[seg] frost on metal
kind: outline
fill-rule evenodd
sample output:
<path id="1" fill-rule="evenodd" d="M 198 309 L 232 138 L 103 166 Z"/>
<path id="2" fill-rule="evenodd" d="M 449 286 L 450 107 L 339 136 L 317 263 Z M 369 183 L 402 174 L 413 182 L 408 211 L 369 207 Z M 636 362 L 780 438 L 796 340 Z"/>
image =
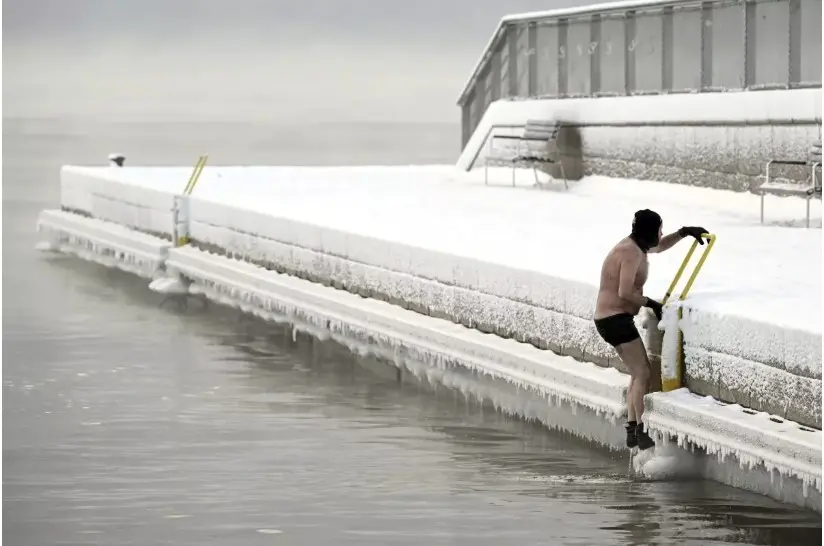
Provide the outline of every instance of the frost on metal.
<path id="1" fill-rule="evenodd" d="M 38 218 L 37 225 L 38 232 L 45 237 L 46 241 L 42 248 L 75 255 L 85 260 L 111 267 L 146 278 L 154 278 L 163 268 L 169 245 L 165 241 L 127 229 L 119 225 L 79 216 L 61 211 L 48 210 L 42 212 Z"/>

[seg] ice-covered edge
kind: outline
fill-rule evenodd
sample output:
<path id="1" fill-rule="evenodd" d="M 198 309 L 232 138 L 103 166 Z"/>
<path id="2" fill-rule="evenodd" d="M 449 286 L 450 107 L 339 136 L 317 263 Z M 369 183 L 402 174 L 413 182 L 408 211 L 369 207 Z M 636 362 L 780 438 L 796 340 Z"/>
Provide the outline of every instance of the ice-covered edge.
<path id="1" fill-rule="evenodd" d="M 320 328 L 360 337 L 376 337 L 384 345 L 409 352 L 421 361 L 439 360 L 456 362 L 474 371 L 502 379 L 529 389 L 537 389 L 547 395 L 583 406 L 615 418 L 623 416 L 626 385 L 625 377 L 616 370 L 577 361 L 510 340 L 472 330 L 448 321 L 413 313 L 384 302 L 362 298 L 352 294 L 260 268 L 246 262 L 231 259 L 195 249 L 186 247 L 170 250 L 167 268 L 170 273 L 180 273 L 195 284 L 226 296 L 235 306 L 260 309 L 288 317 L 294 317 Z"/>
<path id="2" fill-rule="evenodd" d="M 724 354 L 760 363 L 799 376 L 822 380 L 821 368 L 822 348 L 820 335 L 787 327 L 777 328 L 773 325 L 753 320 L 746 317 L 734 317 L 692 307 L 687 300 L 683 305 L 683 317 L 679 322 L 683 337 L 684 343 L 710 351 Z"/>
<path id="3" fill-rule="evenodd" d="M 742 468 L 764 467 L 767 472 L 775 471 L 782 475 L 795 477 L 803 482 L 805 497 L 810 484 L 820 493 L 822 484 L 821 459 L 821 431 L 800 426 L 796 423 L 782 419 L 780 423 L 770 420 L 770 416 L 763 412 L 746 412 L 737 404 L 725 405 L 717 402 L 710 397 L 704 397 L 691 393 L 687 388 L 667 393 L 654 393 L 646 396 L 644 419 L 650 430 L 658 433 L 667 438 L 675 438 L 679 446 L 690 444 L 703 449 L 710 455 L 716 455 L 722 462 L 730 455 L 735 456 Z"/>
<path id="4" fill-rule="evenodd" d="M 651 428 L 664 434 L 678 438 L 680 446 L 687 442 L 699 445 L 705 448 L 711 453 L 717 453 L 721 459 L 728 453 L 734 453 L 741 449 L 741 445 L 730 446 L 728 435 L 714 433 L 713 431 L 702 430 L 692 426 L 684 426 L 683 419 L 678 417 L 684 413 L 677 409 L 672 419 L 652 409 L 649 413 L 651 418 L 650 422 Z M 137 240 L 141 240 L 141 244 L 148 243 L 159 248 L 166 250 L 169 246 L 168 242 L 128 230 L 119 226 L 58 211 L 47 211 L 46 218 L 57 213 L 57 217 L 71 224 L 79 224 L 87 228 L 94 226 L 99 230 L 90 230 L 97 233 L 101 230 L 112 229 L 122 231 L 123 239 L 119 248 L 111 250 L 129 253 L 128 246 L 132 244 Z M 395 363 L 416 361 L 416 357 L 435 365 L 440 369 L 454 368 L 456 364 L 453 355 L 443 355 L 433 360 L 425 347 L 420 351 L 416 352 L 414 347 L 404 355 L 404 348 L 396 346 L 392 350 L 392 345 L 385 342 L 391 339 L 383 339 L 385 349 L 383 351 L 384 356 L 395 356 Z M 478 368 L 477 359 L 470 358 L 470 363 L 468 367 L 463 363 L 457 363 L 468 370 L 478 371 L 480 377 L 500 378 L 515 386 L 540 393 L 552 403 L 559 403 L 563 401 L 562 397 L 556 397 L 552 401 L 552 394 L 541 388 L 524 382 L 513 376 L 509 370 L 493 369 Z M 228 296 L 215 291 L 213 297 L 252 313 L 268 315 L 268 318 L 285 322 L 291 322 L 297 317 L 293 314 L 287 315 L 264 311 L 259 306 L 249 303 L 256 298 L 250 291 L 246 293 L 247 301 L 243 302 L 243 297 L 238 297 L 239 293 L 236 289 L 233 295 L 231 289 Z M 773 462 L 767 462 L 768 471 L 772 477 L 772 470 L 779 472 L 785 471 L 789 475 L 797 476 L 804 482 L 805 496 L 808 484 L 814 484 L 820 492 L 820 446 L 819 448 L 818 458 L 819 467 L 805 473 L 803 469 L 795 471 L 786 464 L 787 460 L 780 460 L 777 465 Z M 278 277 L 291 279 L 299 283 L 317 287 L 326 291 L 365 302 L 395 309 L 399 313 L 412 316 L 416 315 L 384 303 L 371 300 L 361 300 L 356 296 L 283 275 Z M 761 452 L 756 448 L 747 450 L 741 460 L 742 467 L 748 465 L 758 464 L 758 457 L 765 458 L 769 461 L 774 461 L 776 457 L 769 452 L 765 453 Z M 98 260 L 102 255 L 89 251 L 84 252 L 75 252 L 82 258 L 100 262 L 109 267 L 121 267 L 111 259 Z M 315 330 L 314 334 L 323 337 L 337 336 L 328 330 L 329 323 L 325 323 L 321 328 L 309 325 L 307 327 Z M 171 252 L 188 252 L 207 256 L 211 259 L 217 257 L 194 249 L 182 248 Z M 46 220 L 44 224 L 44 231 L 51 236 L 66 236 L 65 231 L 58 230 L 54 232 L 49 231 Z M 602 372 L 613 372 L 618 385 L 623 383 L 623 377 L 614 370 L 597 369 Z M 250 267 L 256 270 L 260 269 L 245 263 L 220 257 L 221 260 L 234 262 L 242 267 Z M 607 417 L 613 422 L 619 414 L 600 411 L 601 414 L 607 413 Z M 366 334 L 375 337 L 368 328 L 363 328 L 354 333 Z M 660 397 L 661 393 L 651 396 L 649 405 L 654 408 L 656 397 Z M 692 400 L 702 400 L 706 402 L 707 398 L 703 398 L 690 394 L 685 390 Z M 445 326 L 466 330 L 465 328 L 446 322 Z M 84 240 L 86 245 L 91 243 L 88 231 Z M 804 434 L 818 434 L 820 443 L 820 431 L 811 431 Z M 468 331 L 477 336 L 488 337 L 478 332 Z M 340 332 L 352 334 L 353 330 L 347 331 L 343 328 Z M 444 322 L 426 317 L 420 317 L 431 321 Z M 784 421 L 789 425 L 795 425 L 788 421 Z M 741 406 L 728 406 L 733 409 Z M 656 425 L 651 424 L 658 418 Z M 713 414 L 712 419 L 718 420 Z M 265 273 L 272 275 L 271 271 Z M 518 345 L 515 341 L 510 343 Z M 299 300 L 296 305 L 301 305 Z M 358 351 L 364 351 L 362 347 Z M 481 362 L 481 367 L 485 363 Z M 572 407 L 576 407 L 573 402 Z M 571 432 L 576 433 L 573 429 Z"/>
<path id="5" fill-rule="evenodd" d="M 117 224 L 89 218 L 58 210 L 43 210 L 37 218 L 37 231 L 46 237 L 47 248 L 63 253 L 73 254 L 84 259 L 109 267 L 113 267 L 146 278 L 154 278 L 164 265 L 171 242 L 130 230 Z"/>
<path id="6" fill-rule="evenodd" d="M 747 407 L 755 406 L 787 418 L 812 425 L 816 428 L 821 428 L 822 398 L 822 380 L 799 375 L 792 375 L 783 370 L 754 361 L 707 350 L 684 342 L 684 355 L 686 363 L 687 385 L 705 383 L 705 393 L 733 402 L 738 402 Z M 757 405 L 751 402 L 757 400 Z"/>

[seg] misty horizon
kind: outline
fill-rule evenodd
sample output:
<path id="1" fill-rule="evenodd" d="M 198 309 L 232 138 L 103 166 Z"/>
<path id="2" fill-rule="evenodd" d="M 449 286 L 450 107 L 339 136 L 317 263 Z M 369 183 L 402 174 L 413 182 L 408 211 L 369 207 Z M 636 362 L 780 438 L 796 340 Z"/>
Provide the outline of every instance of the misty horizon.
<path id="1" fill-rule="evenodd" d="M 306 0 L 298 2 L 187 0 L 123 0 L 116 2 L 101 0 L 7 0 L 3 5 L 4 117 L 94 116 L 115 119 L 142 119 L 265 120 L 279 122 L 413 121 L 459 123 L 460 113 L 455 101 L 501 17 L 514 13 L 591 4 L 583 0 L 477 0 L 471 3 L 421 0 L 417 2 L 352 0 Z"/>

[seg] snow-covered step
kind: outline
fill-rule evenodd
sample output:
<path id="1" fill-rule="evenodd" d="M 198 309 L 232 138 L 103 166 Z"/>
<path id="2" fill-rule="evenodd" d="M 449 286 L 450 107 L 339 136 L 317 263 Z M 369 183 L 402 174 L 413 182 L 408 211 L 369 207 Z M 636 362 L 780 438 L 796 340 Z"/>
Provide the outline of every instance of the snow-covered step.
<path id="1" fill-rule="evenodd" d="M 661 392 L 648 395 L 645 399 L 644 420 L 650 430 L 665 438 L 674 440 L 681 446 L 692 445 L 702 449 L 709 455 L 716 455 L 721 462 L 732 455 L 742 467 L 749 469 L 760 468 L 770 474 L 776 472 L 782 476 L 795 477 L 803 483 L 805 497 L 810 493 L 809 488 L 815 488 L 817 496 L 821 497 L 822 473 L 822 432 L 763 412 L 756 412 L 736 404 L 725 404 L 710 397 L 693 394 L 686 388 L 666 393 Z"/>
<path id="2" fill-rule="evenodd" d="M 152 278 L 163 266 L 172 242 L 132 230 L 117 224 L 59 210 L 43 210 L 37 218 L 37 231 L 46 236 L 45 244 L 40 245 L 41 249 L 73 254 L 85 259 L 110 267 L 114 267 L 147 278 Z"/>

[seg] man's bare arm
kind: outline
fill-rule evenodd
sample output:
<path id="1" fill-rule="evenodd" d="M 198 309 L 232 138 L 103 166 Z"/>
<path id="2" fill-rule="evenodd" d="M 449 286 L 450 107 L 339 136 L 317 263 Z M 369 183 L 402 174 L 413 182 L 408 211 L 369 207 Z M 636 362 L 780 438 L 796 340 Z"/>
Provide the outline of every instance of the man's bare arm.
<path id="1" fill-rule="evenodd" d="M 657 246 L 653 247 L 648 250 L 648 253 L 660 253 L 670 249 L 677 243 L 681 241 L 684 237 L 678 232 L 674 232 L 669 234 L 662 237 L 659 242 Z"/>
<path id="2" fill-rule="evenodd" d="M 702 237 L 704 233 L 707 233 L 707 230 L 699 226 L 686 226 L 681 228 L 676 232 L 667 235 L 661 238 L 657 246 L 649 249 L 648 253 L 661 253 L 673 247 L 679 241 L 688 236 L 693 236 L 702 246 L 704 243 Z"/>
<path id="3" fill-rule="evenodd" d="M 635 283 L 636 276 L 642 260 L 642 254 L 639 252 L 632 252 L 624 251 L 620 257 L 621 261 L 620 265 L 619 274 L 618 297 L 639 307 L 646 305 L 648 299 L 636 290 Z"/>

